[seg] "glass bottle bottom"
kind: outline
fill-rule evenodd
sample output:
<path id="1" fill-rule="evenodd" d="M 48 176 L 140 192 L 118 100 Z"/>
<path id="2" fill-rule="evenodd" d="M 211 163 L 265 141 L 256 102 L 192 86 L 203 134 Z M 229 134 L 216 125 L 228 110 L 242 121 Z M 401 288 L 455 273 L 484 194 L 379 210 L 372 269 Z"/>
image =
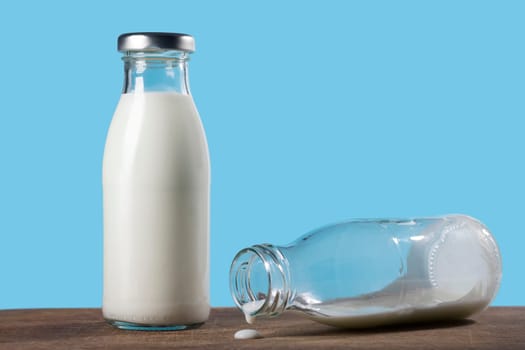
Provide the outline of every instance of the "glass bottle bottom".
<path id="1" fill-rule="evenodd" d="M 192 324 L 172 325 L 151 325 L 121 321 L 105 319 L 108 323 L 115 327 L 123 330 L 142 331 L 177 331 L 193 329 L 202 326 L 204 322 Z"/>

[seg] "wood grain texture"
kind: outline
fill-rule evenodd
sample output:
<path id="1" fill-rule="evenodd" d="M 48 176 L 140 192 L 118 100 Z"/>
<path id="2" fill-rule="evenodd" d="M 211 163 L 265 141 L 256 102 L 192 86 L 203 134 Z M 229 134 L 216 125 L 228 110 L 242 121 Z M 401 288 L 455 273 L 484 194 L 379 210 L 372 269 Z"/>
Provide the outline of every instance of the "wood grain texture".
<path id="1" fill-rule="evenodd" d="M 124 331 L 113 328 L 102 319 L 100 309 L 48 309 L 4 310 L 0 311 L 0 349 L 18 350 L 23 349 L 223 349 L 382 349 L 491 349 L 499 350 L 508 349 L 525 349 L 525 307 L 493 307 L 469 320 L 444 323 L 401 326 L 362 330 L 343 330 L 315 323 L 292 313 L 286 313 L 277 318 L 262 321 L 254 326 L 248 326 L 238 310 L 231 308 L 213 308 L 209 321 L 199 329 L 175 332 L 144 332 Z M 256 328 L 264 337 L 263 339 L 247 340 L 234 340 L 233 336 L 236 331 L 243 328 Z"/>

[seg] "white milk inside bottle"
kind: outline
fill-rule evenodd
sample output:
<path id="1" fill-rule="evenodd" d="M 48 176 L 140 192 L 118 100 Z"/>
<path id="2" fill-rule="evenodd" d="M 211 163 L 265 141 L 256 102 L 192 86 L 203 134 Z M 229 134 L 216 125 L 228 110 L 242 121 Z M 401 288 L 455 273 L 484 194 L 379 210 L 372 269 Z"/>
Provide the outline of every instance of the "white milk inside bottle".
<path id="1" fill-rule="evenodd" d="M 210 183 L 208 149 L 203 128 L 188 87 L 187 74 L 188 54 L 194 50 L 193 38 L 189 35 L 166 33 L 132 33 L 119 36 L 119 51 L 124 52 L 125 74 L 124 90 L 112 120 L 107 137 L 103 165 L 104 253 L 104 278 L 103 313 L 106 320 L 119 328 L 145 330 L 178 330 L 196 326 L 205 322 L 209 314 L 209 188 Z"/>

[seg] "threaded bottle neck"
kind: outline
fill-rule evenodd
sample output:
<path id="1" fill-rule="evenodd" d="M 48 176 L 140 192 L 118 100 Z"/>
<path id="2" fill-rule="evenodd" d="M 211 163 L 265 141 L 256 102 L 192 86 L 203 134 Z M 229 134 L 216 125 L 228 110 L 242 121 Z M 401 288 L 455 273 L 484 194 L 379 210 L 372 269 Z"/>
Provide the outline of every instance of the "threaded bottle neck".
<path id="1" fill-rule="evenodd" d="M 279 247 L 265 244 L 263 245 L 256 245 L 242 250 L 237 254 L 232 263 L 230 271 L 230 288 L 232 296 L 237 306 L 242 309 L 246 316 L 248 322 L 255 317 L 264 316 L 274 316 L 283 312 L 290 303 L 292 297 L 288 262 Z"/>
<path id="2" fill-rule="evenodd" d="M 165 50 L 163 51 L 127 51 L 122 58 L 124 62 L 124 82 L 123 93 L 162 92 L 173 92 L 186 95 L 190 95 L 188 72 L 189 53 L 175 50 Z"/>

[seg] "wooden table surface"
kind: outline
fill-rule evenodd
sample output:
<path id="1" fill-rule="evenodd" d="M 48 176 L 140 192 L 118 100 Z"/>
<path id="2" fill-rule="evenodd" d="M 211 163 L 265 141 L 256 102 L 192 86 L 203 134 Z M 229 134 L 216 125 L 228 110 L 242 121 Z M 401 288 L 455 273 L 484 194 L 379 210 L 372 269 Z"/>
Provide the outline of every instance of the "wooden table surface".
<path id="1" fill-rule="evenodd" d="M 499 350 L 508 349 L 525 349 L 525 307 L 493 307 L 469 320 L 442 323 L 391 327 L 363 330 L 343 330 L 319 324 L 291 313 L 285 313 L 279 317 L 267 320 L 262 320 L 253 326 L 248 326 L 244 321 L 242 314 L 234 308 L 214 308 L 208 322 L 198 329 L 174 332 L 146 332 L 117 330 L 102 320 L 100 309 L 46 309 L 4 310 L 0 311 L 0 349 L 16 350 L 21 349 L 175 349 L 183 348 L 206 349 L 329 349 L 337 348 L 352 349 L 491 349 Z M 233 336 L 236 331 L 245 328 L 255 328 L 265 337 L 262 339 L 234 340 Z"/>

